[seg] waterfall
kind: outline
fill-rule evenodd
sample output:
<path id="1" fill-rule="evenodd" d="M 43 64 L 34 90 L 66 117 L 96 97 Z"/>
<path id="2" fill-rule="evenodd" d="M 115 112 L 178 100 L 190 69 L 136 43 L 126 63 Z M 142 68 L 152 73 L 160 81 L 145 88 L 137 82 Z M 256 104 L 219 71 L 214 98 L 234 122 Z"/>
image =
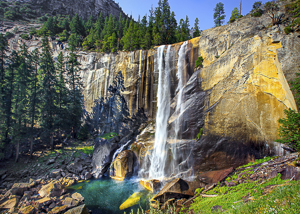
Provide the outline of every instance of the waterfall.
<path id="1" fill-rule="evenodd" d="M 119 149 L 116 150 L 114 154 L 112 159 L 112 163 L 113 163 L 118 154 L 124 150 L 129 144 L 131 141 L 129 140 L 126 144 L 122 145 Z"/>
<path id="2" fill-rule="evenodd" d="M 165 175 L 165 168 L 167 157 L 167 141 L 168 133 L 167 129 L 168 121 L 170 114 L 170 72 L 169 59 L 171 47 L 170 44 L 167 49 L 166 58 L 166 66 L 164 66 L 164 59 L 163 61 L 164 54 L 164 50 L 165 46 L 160 46 L 157 50 L 157 67 L 159 75 L 158 81 L 157 104 L 156 124 L 155 135 L 155 141 L 153 151 L 151 157 L 151 163 L 149 171 L 149 178 L 163 178 Z"/>
<path id="3" fill-rule="evenodd" d="M 177 94 L 177 100 L 176 107 L 175 111 L 177 115 L 177 117 L 175 121 L 175 140 L 173 144 L 171 144 L 171 149 L 173 157 L 173 165 L 172 163 L 173 174 L 177 174 L 178 172 L 177 161 L 177 147 L 180 145 L 177 145 L 177 140 L 181 138 L 180 133 L 180 127 L 182 124 L 182 119 L 181 115 L 183 111 L 184 108 L 183 103 L 184 99 L 183 98 L 183 88 L 185 83 L 184 80 L 184 75 L 185 59 L 186 47 L 188 43 L 186 40 L 181 46 L 179 50 L 178 55 L 177 71 L 176 75 L 178 79 L 178 85 L 176 90 Z"/>

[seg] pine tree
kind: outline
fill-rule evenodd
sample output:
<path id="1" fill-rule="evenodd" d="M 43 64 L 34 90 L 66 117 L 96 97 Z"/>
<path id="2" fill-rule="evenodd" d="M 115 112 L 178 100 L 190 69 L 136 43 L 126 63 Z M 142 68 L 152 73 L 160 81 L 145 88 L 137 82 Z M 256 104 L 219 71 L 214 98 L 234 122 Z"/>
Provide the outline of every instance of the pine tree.
<path id="1" fill-rule="evenodd" d="M 42 120 L 41 125 L 50 138 L 50 141 L 51 149 L 54 149 L 54 144 L 53 137 L 55 129 L 54 122 L 56 112 L 55 99 L 57 96 L 55 89 L 56 77 L 56 73 L 55 68 L 47 38 L 43 38 L 43 42 L 42 46 L 43 46 L 40 64 L 40 69 L 42 77 L 43 94 L 42 95 L 42 106 L 41 110 L 42 114 Z"/>
<path id="2" fill-rule="evenodd" d="M 195 20 L 194 27 L 193 38 L 198 37 L 200 36 L 200 32 L 199 28 L 198 24 L 199 26 L 199 20 L 197 17 Z"/>
<path id="3" fill-rule="evenodd" d="M 123 46 L 124 50 L 128 51 L 132 51 L 133 49 L 133 40 L 134 28 L 133 19 L 132 21 L 131 19 L 130 24 L 124 36 L 121 41 L 122 41 Z"/>
<path id="4" fill-rule="evenodd" d="M 41 85 L 38 78 L 38 71 L 39 59 L 40 55 L 38 49 L 35 49 L 31 54 L 31 58 L 32 70 L 30 78 L 29 89 L 29 100 L 30 98 L 29 113 L 30 133 L 30 155 L 32 158 L 33 150 L 33 142 L 35 133 L 34 131 L 34 127 L 39 116 L 40 105 L 41 99 L 40 101 L 41 91 Z"/>
<path id="5" fill-rule="evenodd" d="M 68 82 L 69 88 L 69 105 L 67 108 L 69 113 L 70 123 L 71 130 L 73 138 L 76 138 L 77 134 L 78 131 L 81 125 L 81 119 L 83 106 L 82 105 L 82 84 L 81 79 L 79 75 L 79 70 L 78 66 L 79 64 L 77 60 L 77 56 L 73 51 L 75 48 L 71 46 L 70 48 L 71 52 L 69 54 L 67 61 Z"/>
<path id="6" fill-rule="evenodd" d="M 8 146 L 8 145 L 11 141 L 14 120 L 13 119 L 13 113 L 12 109 L 13 101 L 15 79 L 16 71 L 19 65 L 19 58 L 16 51 L 12 51 L 8 59 L 8 66 L 4 76 L 3 87 L 4 88 L 2 96 L 3 102 L 1 103 L 2 105 L 2 112 L 3 110 L 1 131 L 0 129 L 1 137 L 1 150 L 3 151 L 4 148 Z"/>
<path id="7" fill-rule="evenodd" d="M 14 87 L 15 87 L 13 99 L 16 101 L 13 104 L 13 110 L 14 118 L 15 122 L 13 130 L 13 141 L 16 145 L 16 156 L 15 161 L 18 162 L 20 144 L 22 140 L 26 137 L 27 131 L 27 125 L 29 122 L 28 112 L 29 102 L 29 94 L 28 87 L 30 79 L 30 75 L 32 70 L 31 63 L 30 55 L 29 54 L 26 46 L 24 42 L 20 48 L 19 57 L 19 66 L 16 71 L 15 79 L 15 83 Z"/>
<path id="8" fill-rule="evenodd" d="M 229 23 L 234 23 L 232 22 L 236 21 L 240 14 L 238 9 L 236 6 L 233 10 L 230 18 Z"/>
<path id="9" fill-rule="evenodd" d="M 225 13 L 224 8 L 224 4 L 222 2 L 218 2 L 220 3 L 217 3 L 215 8 L 214 9 L 214 18 L 215 26 L 217 27 L 222 25 L 226 16 L 224 15 Z"/>
<path id="10" fill-rule="evenodd" d="M 79 16 L 78 15 L 77 13 L 72 19 L 70 25 L 70 29 L 72 34 L 75 34 L 85 36 L 85 30 L 81 20 Z"/>
<path id="11" fill-rule="evenodd" d="M 62 52 L 60 52 L 57 58 L 57 63 L 55 64 L 57 73 L 57 81 L 55 85 L 57 96 L 55 99 L 55 103 L 57 110 L 57 112 L 55 120 L 55 126 L 58 130 L 58 136 L 60 142 L 61 140 L 62 130 L 67 127 L 66 123 L 64 122 L 68 120 L 68 116 L 66 110 L 68 102 L 68 90 L 66 86 L 65 75 L 66 71 L 65 66 L 65 62 L 64 57 Z"/>

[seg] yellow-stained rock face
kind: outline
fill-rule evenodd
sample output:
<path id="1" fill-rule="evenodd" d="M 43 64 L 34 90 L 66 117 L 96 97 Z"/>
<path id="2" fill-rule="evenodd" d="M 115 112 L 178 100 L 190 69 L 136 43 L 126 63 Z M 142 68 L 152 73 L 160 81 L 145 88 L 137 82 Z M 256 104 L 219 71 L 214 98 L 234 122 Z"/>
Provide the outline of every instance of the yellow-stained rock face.
<path id="1" fill-rule="evenodd" d="M 210 134 L 228 137 L 248 139 L 254 141 L 273 141 L 277 139 L 278 119 L 284 117 L 283 110 L 287 108 L 296 109 L 295 101 L 282 70 L 281 64 L 278 62 L 277 49 L 282 48 L 282 43 L 272 43 L 270 36 L 264 35 L 262 38 L 257 36 L 251 38 L 245 41 L 248 45 L 248 49 L 246 54 L 243 58 L 244 62 L 241 66 L 241 56 L 231 56 L 230 53 L 225 53 L 218 58 L 219 63 L 207 64 L 202 73 L 203 79 L 202 85 L 204 90 L 212 89 L 210 98 L 208 108 L 216 104 L 214 111 L 208 113 L 206 117 L 205 126 Z M 223 57 L 227 59 L 225 62 L 221 62 Z"/>
<path id="2" fill-rule="evenodd" d="M 133 173 L 133 152 L 129 150 L 125 150 L 118 154 L 118 155 L 114 161 L 113 164 L 113 168 L 111 176 L 113 179 L 122 181 L 123 180 L 127 177 L 132 175 Z"/>

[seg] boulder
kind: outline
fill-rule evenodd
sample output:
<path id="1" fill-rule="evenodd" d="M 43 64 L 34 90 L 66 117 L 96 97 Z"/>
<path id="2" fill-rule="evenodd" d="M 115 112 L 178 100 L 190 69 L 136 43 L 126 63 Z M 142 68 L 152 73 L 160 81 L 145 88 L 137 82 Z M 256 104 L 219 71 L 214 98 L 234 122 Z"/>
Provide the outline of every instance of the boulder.
<path id="1" fill-rule="evenodd" d="M 145 188 L 153 193 L 156 193 L 161 187 L 161 182 L 158 180 L 154 179 L 148 180 L 142 180 L 144 179 L 140 180 L 140 184 Z"/>
<path id="2" fill-rule="evenodd" d="M 157 200 L 162 203 L 163 203 L 172 198 L 178 199 L 181 198 L 188 198 L 194 196 L 194 194 L 190 189 L 188 183 L 184 180 L 180 178 L 177 178 L 169 182 L 164 186 L 160 192 L 153 197 L 153 200 Z"/>
<path id="3" fill-rule="evenodd" d="M 83 168 L 81 163 L 79 162 L 81 161 L 76 161 L 70 164 L 66 167 L 67 169 L 70 173 L 79 174 L 81 171 L 82 173 Z"/>
<path id="4" fill-rule="evenodd" d="M 23 192 L 26 191 L 30 188 L 30 184 L 28 183 L 17 183 L 13 184 L 13 185 L 11 189 L 11 194 L 13 195 L 17 195 L 21 196 L 25 193 Z"/>
<path id="5" fill-rule="evenodd" d="M 79 202 L 79 201 L 76 200 L 70 197 L 66 197 L 63 201 L 62 203 L 63 205 L 67 205 L 68 207 L 68 208 L 77 206 Z"/>
<path id="6" fill-rule="evenodd" d="M 15 197 L 16 198 L 14 198 L 7 200 L 1 204 L 0 205 L 0 209 L 10 209 L 16 207 L 19 201 L 19 199 Z"/>
<path id="7" fill-rule="evenodd" d="M 47 213 L 52 214 L 56 214 L 64 212 L 67 208 L 68 210 L 68 206 L 66 205 L 62 205 L 64 206 L 59 206 L 54 208 L 49 212 Z"/>
<path id="8" fill-rule="evenodd" d="M 42 206 L 46 206 L 52 203 L 54 201 L 49 197 L 44 197 L 44 198 L 37 200 L 37 203 Z"/>
<path id="9" fill-rule="evenodd" d="M 93 168 L 93 172 L 92 172 L 95 178 L 98 178 L 102 176 L 108 169 L 111 163 L 112 159 L 114 153 L 118 147 L 118 145 L 114 143 L 110 143 L 110 142 L 104 139 L 100 138 L 96 138 L 95 141 L 95 143 L 93 151 L 92 164 Z"/>
<path id="10" fill-rule="evenodd" d="M 85 204 L 83 204 L 83 205 L 73 208 L 64 213 L 65 214 L 89 214 L 88 209 L 87 209 Z"/>
<path id="11" fill-rule="evenodd" d="M 71 197 L 75 200 L 79 201 L 80 202 L 84 201 L 84 197 L 79 193 L 73 193 Z"/>
<path id="12" fill-rule="evenodd" d="M 24 207 L 19 210 L 19 213 L 24 214 L 34 214 L 36 212 L 34 207 L 31 205 Z"/>
<path id="13" fill-rule="evenodd" d="M 48 184 L 43 186 L 39 191 L 40 192 L 38 192 L 41 197 L 49 196 L 50 197 L 59 197 L 62 193 L 63 191 L 62 186 L 60 182 L 53 180 L 55 181 L 52 181 Z"/>
<path id="14" fill-rule="evenodd" d="M 230 168 L 222 170 L 218 170 L 205 172 L 199 174 L 198 177 L 199 180 L 209 185 L 220 182 L 221 181 L 226 178 L 229 174 L 233 172 L 233 167 Z"/>
<path id="15" fill-rule="evenodd" d="M 56 178 L 61 176 L 61 173 L 62 169 L 55 169 L 50 172 L 50 177 L 55 178 Z"/>
<path id="16" fill-rule="evenodd" d="M 112 165 L 112 168 L 110 172 L 111 174 L 110 176 L 114 179 L 122 181 L 123 180 L 128 177 L 132 176 L 133 172 L 134 158 L 134 154 L 133 152 L 129 150 L 125 150 L 125 151 L 120 152 L 114 161 Z"/>

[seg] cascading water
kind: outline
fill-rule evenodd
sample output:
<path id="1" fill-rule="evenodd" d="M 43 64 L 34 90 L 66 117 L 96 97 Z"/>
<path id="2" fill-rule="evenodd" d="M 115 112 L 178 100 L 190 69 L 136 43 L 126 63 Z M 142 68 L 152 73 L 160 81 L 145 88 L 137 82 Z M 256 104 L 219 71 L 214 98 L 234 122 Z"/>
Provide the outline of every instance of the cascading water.
<path id="1" fill-rule="evenodd" d="M 155 141 L 153 151 L 151 157 L 151 163 L 149 171 L 149 178 L 155 178 L 157 179 L 165 177 L 165 168 L 167 156 L 167 139 L 168 135 L 167 126 L 170 113 L 170 66 L 166 65 L 164 67 L 164 50 L 165 46 L 160 46 L 157 51 L 158 58 L 157 67 L 159 75 L 158 83 L 157 102 L 156 126 L 155 135 Z M 166 62 L 169 62 L 169 57 L 171 49 L 171 46 L 168 46 L 166 56 Z"/>
<path id="2" fill-rule="evenodd" d="M 181 46 L 179 50 L 178 55 L 177 71 L 176 75 L 178 79 L 178 85 L 176 90 L 177 94 L 177 99 L 175 113 L 176 111 L 177 117 L 175 121 L 174 120 L 175 126 L 174 130 L 175 132 L 175 139 L 173 143 L 172 142 L 171 147 L 173 158 L 175 160 L 177 160 L 177 149 L 178 145 L 177 144 L 178 138 L 180 138 L 180 127 L 182 124 L 182 119 L 181 115 L 183 111 L 184 108 L 183 103 L 183 88 L 185 84 L 184 79 L 185 56 L 186 51 L 186 47 L 188 43 L 186 40 Z M 175 175 L 180 172 L 177 166 L 177 162 L 173 160 L 173 167 L 172 165 L 173 171 L 173 175 Z"/>

